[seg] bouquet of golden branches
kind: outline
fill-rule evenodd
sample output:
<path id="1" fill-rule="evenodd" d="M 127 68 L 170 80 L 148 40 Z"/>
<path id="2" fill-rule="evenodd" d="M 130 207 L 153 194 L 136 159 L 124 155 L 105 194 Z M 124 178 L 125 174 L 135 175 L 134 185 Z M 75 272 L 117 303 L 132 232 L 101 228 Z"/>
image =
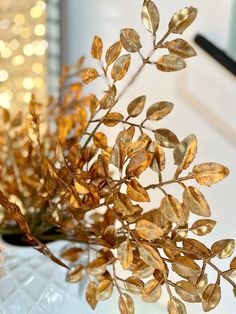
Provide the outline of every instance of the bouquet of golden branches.
<path id="1" fill-rule="evenodd" d="M 143 5 L 141 15 L 144 26 L 152 35 L 152 52 L 147 56 L 143 55 L 141 38 L 134 29 L 126 28 L 121 30 L 120 39 L 104 51 L 102 38 L 95 36 L 91 50 L 92 57 L 98 61 L 99 69 L 84 68 L 82 57 L 74 68 L 65 67 L 60 80 L 60 95 L 58 100 L 49 99 L 47 119 L 41 112 L 41 106 L 33 96 L 25 120 L 20 113 L 12 118 L 7 110 L 2 110 L 2 126 L 0 131 L 1 149 L 0 156 L 1 182 L 0 203 L 2 208 L 0 233 L 23 234 L 26 240 L 57 263 L 68 268 L 66 280 L 71 283 L 77 283 L 85 276 L 89 277 L 85 296 L 89 304 L 94 310 L 98 302 L 110 298 L 115 287 L 119 293 L 119 309 L 121 314 L 130 314 L 135 312 L 132 294 L 141 295 L 143 302 L 157 302 L 165 288 L 170 298 L 167 307 L 170 314 L 186 314 L 185 302 L 202 302 L 203 311 L 208 312 L 216 307 L 221 297 L 221 278 L 226 279 L 236 295 L 236 285 L 232 278 L 236 275 L 236 257 L 232 259 L 228 269 L 223 271 L 216 266 L 214 260 L 229 258 L 234 252 L 235 240 L 225 239 L 215 242 L 209 249 L 201 241 L 201 237 L 211 232 L 217 222 L 209 218 L 211 212 L 206 200 L 195 184 L 210 186 L 224 179 L 230 171 L 221 164 L 210 162 L 192 166 L 197 150 L 197 138 L 192 134 L 181 140 L 169 129 L 158 128 L 158 121 L 170 114 L 174 105 L 168 101 L 158 100 L 153 104 L 146 104 L 146 96 L 139 95 L 129 103 L 122 113 L 114 110 L 121 98 L 147 65 L 155 67 L 157 71 L 170 72 L 182 70 L 186 67 L 186 59 L 196 55 L 194 48 L 179 36 L 189 27 L 196 18 L 197 10 L 191 6 L 173 14 L 164 37 L 158 38 L 159 12 L 154 2 L 146 0 Z M 108 87 L 101 98 L 91 94 L 82 96 L 83 86 L 99 78 L 103 79 Z M 60 260 L 51 253 L 44 242 L 56 239 L 68 239 L 74 243 L 62 250 Z M 134 54 L 141 59 L 141 65 L 122 89 L 118 82 L 125 80 Z M 173 159 L 176 169 L 171 178 L 164 178 L 167 150 L 173 152 Z M 115 140 L 110 142 L 105 133 L 101 132 L 101 126 L 118 131 Z M 181 201 L 167 191 L 169 185 L 177 185 L 182 191 Z M 207 270 L 210 266 L 216 273 L 215 281 L 208 283 Z M 159 190 L 164 196 L 151 198 L 150 190 Z M 146 186 L 142 183 L 144 172 L 150 176 L 150 184 Z M 144 202 L 150 202 L 154 209 L 143 211 Z M 122 277 L 116 272 L 119 262 L 125 271 Z M 153 55 L 157 50 L 165 52 L 157 61 Z M 87 255 L 87 264 L 83 265 L 80 261 L 81 255 Z M 189 223 L 189 216 L 200 217 L 193 224 Z M 177 38 L 167 41 L 169 34 L 176 34 Z M 86 243 L 86 248 L 81 248 L 76 242 Z M 74 83 L 68 83 L 72 77 L 78 78 Z"/>

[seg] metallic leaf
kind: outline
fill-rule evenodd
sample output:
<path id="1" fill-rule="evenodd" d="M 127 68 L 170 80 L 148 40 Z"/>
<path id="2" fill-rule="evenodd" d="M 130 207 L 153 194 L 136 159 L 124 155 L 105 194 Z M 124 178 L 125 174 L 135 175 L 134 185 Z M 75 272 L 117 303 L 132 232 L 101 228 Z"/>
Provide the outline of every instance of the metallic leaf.
<path id="1" fill-rule="evenodd" d="M 166 116 L 172 111 L 174 106 L 172 103 L 164 101 L 162 101 L 154 104 L 147 110 L 146 115 L 147 119 L 152 121 L 156 121 L 162 119 Z"/>
<path id="2" fill-rule="evenodd" d="M 98 148 L 100 148 L 105 149 L 107 146 L 107 138 L 105 134 L 101 132 L 96 132 L 93 137 L 93 139 L 94 145 Z"/>
<path id="3" fill-rule="evenodd" d="M 112 112 L 105 116 L 104 121 L 103 119 L 103 124 L 105 124 L 107 126 L 112 127 L 116 125 L 121 121 L 125 118 L 124 117 L 121 113 L 117 112 Z"/>
<path id="4" fill-rule="evenodd" d="M 221 297 L 221 287 L 217 284 L 209 284 L 205 290 L 202 295 L 202 303 L 204 312 L 208 312 L 215 308 L 217 306 L 220 301 Z"/>
<path id="5" fill-rule="evenodd" d="M 108 109 L 112 107 L 114 105 L 116 96 L 116 91 L 117 93 L 116 88 L 114 84 L 109 90 L 105 92 L 105 94 L 102 99 L 101 98 L 100 105 L 101 109 Z"/>
<path id="6" fill-rule="evenodd" d="M 101 60 L 102 55 L 103 45 L 102 39 L 97 36 L 95 36 L 93 42 L 91 50 L 91 53 L 92 57 L 98 60 Z"/>
<path id="7" fill-rule="evenodd" d="M 121 264 L 124 269 L 128 269 L 131 264 L 133 260 L 133 252 L 131 244 L 129 240 L 127 240 L 122 243 L 121 244 L 118 248 L 117 253 L 118 258 Z"/>
<path id="8" fill-rule="evenodd" d="M 156 279 L 152 279 L 145 283 L 142 295 L 142 300 L 145 302 L 150 303 L 154 303 L 160 299 L 162 291 L 160 283 Z"/>
<path id="9" fill-rule="evenodd" d="M 203 219 L 195 222 L 192 226 L 190 230 L 195 234 L 199 236 L 204 236 L 212 231 L 216 224 L 216 221 L 208 219 Z"/>
<path id="10" fill-rule="evenodd" d="M 174 260 L 172 261 L 172 265 L 173 271 L 177 273 L 180 276 L 187 279 L 196 275 L 200 275 L 201 271 L 201 267 L 190 258 L 186 256 L 176 256 Z"/>
<path id="11" fill-rule="evenodd" d="M 190 252 L 188 254 L 188 256 L 193 258 L 196 259 L 208 258 L 212 253 L 204 244 L 197 240 L 196 239 L 186 238 L 187 239 L 183 239 L 183 247 L 186 252 Z"/>
<path id="12" fill-rule="evenodd" d="M 123 166 L 125 158 L 125 148 L 124 144 L 120 141 L 118 141 L 113 148 L 110 158 L 111 163 L 116 167 L 121 170 Z"/>
<path id="13" fill-rule="evenodd" d="M 150 148 L 150 150 L 153 154 L 153 157 L 152 162 L 150 168 L 154 171 L 158 173 L 164 170 L 165 168 L 165 164 L 166 160 L 165 157 L 165 153 L 161 146 L 154 142 L 153 142 Z"/>
<path id="14" fill-rule="evenodd" d="M 68 270 L 66 276 L 66 281 L 70 283 L 77 283 L 81 281 L 84 275 L 84 269 L 83 265 L 78 265 Z"/>
<path id="15" fill-rule="evenodd" d="M 118 41 L 116 42 L 108 48 L 105 56 L 105 60 L 107 64 L 107 66 L 108 66 L 114 62 L 119 56 L 121 52 L 122 48 L 122 45 L 120 41 Z"/>
<path id="16" fill-rule="evenodd" d="M 169 55 L 164 55 L 159 58 L 156 64 L 158 70 L 165 72 L 174 72 L 182 70 L 186 67 L 186 63 L 183 58 L 180 57 L 174 54 L 167 54 Z"/>
<path id="17" fill-rule="evenodd" d="M 165 42 L 164 45 L 169 51 L 170 54 L 174 54 L 182 58 L 188 58 L 196 56 L 196 52 L 194 48 L 186 41 L 182 39 L 178 38 L 169 42 Z"/>
<path id="18" fill-rule="evenodd" d="M 167 195 L 162 199 L 160 207 L 163 214 L 168 220 L 180 226 L 184 226 L 187 222 L 188 221 L 189 213 L 187 209 L 179 203 L 179 202 L 175 197 L 171 195 Z"/>
<path id="19" fill-rule="evenodd" d="M 118 81 L 122 79 L 127 73 L 129 69 L 131 60 L 131 55 L 129 54 L 125 55 L 124 55 L 118 58 L 114 64 L 111 71 L 111 76 L 114 81 Z"/>
<path id="20" fill-rule="evenodd" d="M 133 53 L 139 51 L 142 47 L 141 43 L 140 42 L 140 38 L 138 34 L 134 29 L 126 28 L 127 29 L 122 29 L 120 33 L 120 40 L 122 44 L 123 47 L 129 52 Z"/>
<path id="21" fill-rule="evenodd" d="M 165 271 L 165 265 L 158 251 L 156 250 L 151 246 L 147 244 L 143 244 L 139 246 L 139 249 L 140 255 L 144 262 L 156 269 L 158 269 L 162 271 Z"/>
<path id="22" fill-rule="evenodd" d="M 130 197 L 133 200 L 139 202 L 150 202 L 150 200 L 149 196 L 147 192 L 139 183 L 136 179 L 133 179 L 128 183 L 127 188 L 127 193 Z"/>
<path id="23" fill-rule="evenodd" d="M 216 242 L 212 245 L 211 249 L 213 253 L 217 254 L 217 255 L 220 259 L 224 259 L 229 257 L 233 254 L 235 247 L 235 240 L 233 239 L 226 239 L 224 240 L 220 240 Z"/>
<path id="24" fill-rule="evenodd" d="M 141 114 L 144 108 L 146 100 L 146 96 L 144 95 L 136 98 L 132 101 L 129 104 L 127 110 L 130 117 L 136 117 L 140 114 Z"/>
<path id="25" fill-rule="evenodd" d="M 97 286 L 98 286 L 96 282 L 90 281 L 87 287 L 86 292 L 86 300 L 89 305 L 90 305 L 93 310 L 95 309 L 98 302 L 96 298 L 96 296 Z"/>
<path id="26" fill-rule="evenodd" d="M 188 210 L 197 215 L 205 217 L 209 217 L 211 214 L 211 212 L 209 206 L 202 193 L 195 187 L 189 186 L 191 187 L 186 188 L 183 193 L 183 201 Z"/>
<path id="27" fill-rule="evenodd" d="M 133 314 L 135 313 L 135 309 L 133 299 L 126 293 L 122 293 L 122 294 L 119 298 L 118 303 L 120 314 Z"/>
<path id="28" fill-rule="evenodd" d="M 71 247 L 63 249 L 61 253 L 61 257 L 66 260 L 73 263 L 77 261 L 78 261 L 79 257 L 80 258 L 84 251 L 82 251 L 84 250 L 78 247 Z"/>
<path id="29" fill-rule="evenodd" d="M 129 196 L 125 194 L 121 193 L 118 193 L 114 201 L 114 210 L 118 213 L 124 216 L 127 216 L 135 214 L 135 213 L 137 210 L 137 209 L 132 203 Z"/>
<path id="30" fill-rule="evenodd" d="M 179 141 L 176 135 L 171 131 L 167 129 L 156 129 L 154 132 L 155 138 L 159 145 L 166 148 L 174 148 L 178 145 Z"/>
<path id="31" fill-rule="evenodd" d="M 152 160 L 152 154 L 148 152 L 142 152 L 136 155 L 132 158 L 131 159 L 126 169 L 126 174 L 129 178 L 129 176 L 134 176 L 139 177 L 141 173 L 147 169 L 150 165 Z"/>
<path id="32" fill-rule="evenodd" d="M 201 302 L 201 298 L 200 294 L 195 286 L 190 282 L 182 280 L 176 283 L 179 288 L 174 289 L 176 290 L 176 291 L 183 301 L 189 302 L 192 303 L 197 303 Z"/>
<path id="33" fill-rule="evenodd" d="M 142 294 L 143 289 L 144 285 L 143 281 L 137 277 L 133 276 L 130 277 L 129 277 L 125 280 L 125 284 L 124 284 L 127 290 L 131 293 L 137 295 Z"/>
<path id="34" fill-rule="evenodd" d="M 113 285 L 112 281 L 111 281 L 107 279 L 103 279 L 98 285 L 96 293 L 96 299 L 99 301 L 103 301 L 109 299 L 111 297 L 113 290 Z"/>
<path id="35" fill-rule="evenodd" d="M 138 141 L 128 144 L 127 149 L 127 155 L 130 159 L 131 158 L 140 153 L 143 151 L 145 151 L 147 145 L 146 145 L 145 141 L 140 140 L 136 140 Z"/>
<path id="36" fill-rule="evenodd" d="M 136 225 L 135 230 L 141 238 L 142 238 L 146 240 L 155 240 L 163 236 L 163 230 L 159 227 L 152 223 L 147 220 L 139 220 Z"/>
<path id="37" fill-rule="evenodd" d="M 168 313 L 171 314 L 187 314 L 186 305 L 185 307 L 184 303 L 175 297 L 173 297 L 169 300 L 167 308 L 168 309 Z"/>
<path id="38" fill-rule="evenodd" d="M 104 274 L 106 270 L 108 264 L 108 260 L 102 257 L 100 257 L 90 262 L 87 268 L 88 273 L 95 276 Z"/>
<path id="39" fill-rule="evenodd" d="M 220 164 L 212 162 L 208 163 L 204 163 L 197 165 L 193 168 L 193 173 L 197 182 L 202 185 L 210 186 L 213 184 L 217 183 L 222 180 L 226 177 L 228 176 L 229 172 L 228 168 Z"/>
<path id="40" fill-rule="evenodd" d="M 147 30 L 155 35 L 155 34 L 157 31 L 159 24 L 159 13 L 158 9 L 153 1 L 145 1 L 143 5 L 142 11 L 141 14 L 142 21 L 144 25 Z"/>
<path id="41" fill-rule="evenodd" d="M 196 8 L 192 7 L 187 7 L 174 14 L 170 21 L 169 26 L 169 31 L 176 34 L 182 34 L 186 28 L 187 28 L 192 24 L 195 19 L 197 15 L 198 10 Z"/>
<path id="42" fill-rule="evenodd" d="M 135 267 L 133 271 L 133 275 L 143 279 L 148 278 L 152 275 L 153 275 L 155 269 L 151 266 L 142 261 L 139 262 L 139 263 L 135 265 Z"/>
<path id="43" fill-rule="evenodd" d="M 98 76 L 99 78 L 99 74 L 96 69 L 92 68 L 87 68 L 89 69 L 86 69 L 82 72 L 81 77 L 82 75 L 82 79 L 85 84 L 88 84 L 95 80 Z"/>

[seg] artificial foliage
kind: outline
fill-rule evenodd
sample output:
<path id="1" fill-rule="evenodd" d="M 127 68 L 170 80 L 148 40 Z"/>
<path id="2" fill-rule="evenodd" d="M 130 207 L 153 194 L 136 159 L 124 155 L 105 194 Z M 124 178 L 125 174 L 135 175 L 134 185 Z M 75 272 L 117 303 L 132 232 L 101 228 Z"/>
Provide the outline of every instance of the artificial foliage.
<path id="1" fill-rule="evenodd" d="M 86 291 L 87 302 L 94 310 L 98 303 L 111 297 L 114 289 L 119 292 L 118 306 L 121 314 L 131 314 L 135 312 L 135 305 L 131 295 L 139 295 L 144 302 L 158 302 L 162 294 L 162 290 L 166 289 L 169 296 L 167 307 L 169 314 L 183 314 L 187 312 L 186 303 L 201 303 L 204 313 L 214 309 L 221 300 L 221 280 L 227 280 L 236 295 L 236 285 L 232 278 L 236 275 L 236 257 L 232 258 L 236 241 L 232 239 L 224 239 L 216 242 L 208 249 L 201 239 L 215 228 L 216 221 L 210 219 L 211 211 L 205 198 L 199 189 L 199 185 L 210 186 L 224 179 L 230 173 L 225 166 L 212 162 L 193 164 L 197 149 L 197 138 L 192 134 L 181 140 L 168 128 L 158 128 L 158 121 L 169 115 L 175 106 L 170 102 L 161 100 L 149 105 L 145 95 L 139 95 L 123 108 L 121 113 L 116 110 L 116 105 L 140 75 L 144 67 L 152 67 L 161 78 L 162 72 L 180 71 L 186 67 L 186 59 L 196 55 L 194 48 L 179 36 L 190 26 L 197 16 L 197 8 L 187 7 L 172 16 L 165 34 L 159 38 L 159 12 L 154 1 L 144 1 L 141 13 L 142 21 L 152 40 L 152 52 L 144 57 L 140 35 L 132 28 L 121 29 L 119 40 L 105 50 L 101 37 L 95 36 L 90 53 L 98 64 L 97 68 L 85 68 L 82 57 L 74 67 L 65 67 L 60 80 L 60 94 L 58 100 L 50 99 L 46 115 L 41 115 L 42 107 L 33 96 L 26 117 L 19 114 L 12 117 L 7 110 L 2 110 L 2 120 L 0 133 L 1 149 L 0 154 L 1 184 L 0 201 L 2 213 L 0 230 L 2 234 L 24 234 L 24 238 L 33 246 L 59 264 L 68 268 L 66 278 L 69 283 L 78 284 L 85 275 L 88 279 Z M 101 78 L 107 86 L 102 98 L 93 94 L 83 95 L 83 86 Z M 58 239 L 68 239 L 72 244 L 63 249 L 60 257 L 54 257 L 44 242 Z M 176 166 L 171 178 L 165 178 L 166 160 L 166 152 L 173 154 L 170 161 Z M 141 64 L 130 78 L 128 69 L 134 57 L 140 58 Z M 227 270 L 221 270 L 217 265 L 217 259 L 231 258 Z M 168 185 L 174 185 L 182 191 L 181 198 L 168 193 Z M 211 267 L 215 272 L 215 280 L 208 281 L 207 271 Z M 144 185 L 142 179 L 145 173 L 149 176 L 149 185 Z M 105 135 L 112 129 L 115 135 L 112 140 Z M 120 264 L 125 271 L 118 273 L 116 267 Z M 162 55 L 156 59 L 155 53 L 158 49 Z M 145 203 L 149 203 L 150 210 L 144 210 Z M 168 41 L 169 34 L 177 38 Z M 188 222 L 191 217 L 197 220 L 193 223 Z M 69 82 L 72 77 L 77 79 L 73 83 Z M 149 193 L 157 189 L 160 193 Z M 87 263 L 83 262 L 87 255 Z"/>

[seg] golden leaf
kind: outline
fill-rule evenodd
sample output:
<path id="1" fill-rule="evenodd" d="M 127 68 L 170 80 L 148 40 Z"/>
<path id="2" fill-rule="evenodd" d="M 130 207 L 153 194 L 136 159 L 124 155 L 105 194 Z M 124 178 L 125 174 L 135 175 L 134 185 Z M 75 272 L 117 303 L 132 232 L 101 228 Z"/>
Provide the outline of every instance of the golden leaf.
<path id="1" fill-rule="evenodd" d="M 128 195 L 122 193 L 118 193 L 114 201 L 114 208 L 116 212 L 123 215 L 124 216 L 128 216 L 134 214 L 137 210 L 135 206 L 132 203 Z"/>
<path id="2" fill-rule="evenodd" d="M 194 159 L 197 152 L 197 140 L 195 136 L 196 135 L 189 135 L 181 142 L 176 146 L 173 152 L 174 160 L 176 166 L 177 164 L 178 168 L 176 174 L 177 176 L 183 169 L 187 169 Z"/>
<path id="3" fill-rule="evenodd" d="M 66 281 L 70 283 L 77 283 L 81 281 L 84 275 L 84 269 L 83 265 L 78 265 L 68 270 L 66 276 Z"/>
<path id="4" fill-rule="evenodd" d="M 133 271 L 133 275 L 143 279 L 148 278 L 152 275 L 153 275 L 155 269 L 149 265 L 142 261 L 140 261 L 140 262 L 136 264 L 134 269 Z"/>
<path id="5" fill-rule="evenodd" d="M 11 127 L 17 127 L 22 124 L 23 116 L 22 112 L 20 110 L 14 117 L 11 121 Z"/>
<path id="6" fill-rule="evenodd" d="M 81 77 L 82 75 L 82 79 L 85 84 L 88 84 L 93 81 L 100 76 L 99 75 L 99 74 L 96 69 L 92 68 L 87 68 L 89 69 L 86 69 L 82 72 Z"/>
<path id="7" fill-rule="evenodd" d="M 121 42 L 119 41 L 116 42 L 108 48 L 105 56 L 105 60 L 107 64 L 107 66 L 108 66 L 114 62 L 119 56 L 121 52 L 122 46 Z"/>
<path id="8" fill-rule="evenodd" d="M 126 169 L 126 174 L 128 177 L 133 176 L 139 177 L 141 173 L 147 169 L 150 165 L 152 160 L 152 154 L 148 152 L 142 152 L 136 155 L 132 158 L 131 159 Z"/>
<path id="9" fill-rule="evenodd" d="M 77 193 L 82 194 L 80 195 L 85 195 L 89 193 L 88 185 L 84 183 L 80 182 L 74 180 L 74 185 Z"/>
<path id="10" fill-rule="evenodd" d="M 101 60 L 102 55 L 103 45 L 102 39 L 97 36 L 95 36 L 93 42 L 91 50 L 91 53 L 92 57 L 98 60 Z"/>
<path id="11" fill-rule="evenodd" d="M 171 314 L 187 314 L 186 305 L 185 307 L 184 303 L 175 297 L 171 296 L 173 297 L 169 300 L 168 304 L 167 308 L 168 306 L 168 313 Z"/>
<path id="12" fill-rule="evenodd" d="M 97 288 L 96 295 L 96 299 L 100 301 L 102 301 L 106 300 L 111 297 L 113 290 L 113 284 L 111 280 L 105 279 L 100 282 Z"/>
<path id="13" fill-rule="evenodd" d="M 107 138 L 105 134 L 101 132 L 96 132 L 93 137 L 93 141 L 96 147 L 104 149 L 107 147 Z"/>
<path id="14" fill-rule="evenodd" d="M 82 251 L 84 250 L 78 247 L 69 247 L 71 248 L 67 248 L 63 250 L 62 249 L 61 256 L 62 258 L 68 261 L 73 263 L 77 261 L 80 258 L 84 251 Z"/>
<path id="15" fill-rule="evenodd" d="M 196 287 L 190 282 L 182 280 L 176 283 L 180 288 L 177 288 L 175 289 L 178 294 L 181 298 L 183 300 L 187 302 L 194 303 L 196 303 L 201 302 L 201 298 L 199 293 Z"/>
<path id="16" fill-rule="evenodd" d="M 230 277 L 234 278 L 236 275 L 236 257 L 234 257 L 231 262 L 230 264 L 230 268 L 229 273 L 227 272 Z"/>
<path id="17" fill-rule="evenodd" d="M 182 58 L 188 58 L 196 56 L 196 52 L 192 46 L 189 43 L 182 39 L 178 38 L 170 42 L 166 42 L 164 43 L 164 47 L 165 47 L 169 50 L 170 54 L 174 54 Z"/>
<path id="18" fill-rule="evenodd" d="M 174 54 L 167 54 L 169 55 L 164 55 L 159 58 L 156 64 L 158 70 L 165 72 L 174 72 L 179 71 L 185 68 L 186 67 L 186 63 L 183 58 L 180 57 Z"/>
<path id="19" fill-rule="evenodd" d="M 111 71 L 111 76 L 114 81 L 118 81 L 122 79 L 127 73 L 130 66 L 131 59 L 131 55 L 129 54 L 125 55 L 124 55 L 118 58 L 114 64 Z"/>
<path id="20" fill-rule="evenodd" d="M 156 129 L 154 132 L 155 138 L 159 145 L 166 148 L 174 148 L 178 145 L 179 141 L 176 135 L 171 131 L 167 129 Z"/>
<path id="21" fill-rule="evenodd" d="M 140 114 L 141 114 L 144 108 L 146 100 L 146 96 L 144 95 L 136 98 L 132 101 L 130 102 L 128 106 L 127 111 L 130 117 L 136 117 Z"/>
<path id="22" fill-rule="evenodd" d="M 182 34 L 185 30 L 187 28 L 192 24 L 195 19 L 197 15 L 198 10 L 196 8 L 192 7 L 186 7 L 173 15 L 169 24 L 169 31 L 176 34 Z"/>
<path id="23" fill-rule="evenodd" d="M 136 179 L 133 179 L 128 183 L 127 188 L 127 193 L 130 197 L 133 200 L 139 202 L 150 202 L 150 200 L 149 196 L 147 192 L 139 183 Z"/>
<path id="24" fill-rule="evenodd" d="M 226 177 L 228 176 L 229 172 L 228 168 L 220 164 L 212 162 L 208 163 L 204 163 L 197 165 L 193 168 L 193 173 L 197 182 L 202 185 L 210 186 L 213 184 L 217 183 L 222 180 Z"/>
<path id="25" fill-rule="evenodd" d="M 143 244 L 139 246 L 139 249 L 140 255 L 144 262 L 156 269 L 158 269 L 162 271 L 165 271 L 165 265 L 158 251 L 156 250 L 151 246 L 147 244 Z"/>
<path id="26" fill-rule="evenodd" d="M 216 221 L 208 219 L 203 219 L 195 222 L 192 226 L 190 230 L 195 234 L 199 236 L 203 236 L 211 232 L 215 226 L 216 225 Z"/>
<path id="27" fill-rule="evenodd" d="M 142 300 L 145 302 L 150 303 L 154 303 L 160 299 L 162 291 L 160 283 L 155 279 L 152 279 L 145 283 L 142 295 Z"/>
<path id="28" fill-rule="evenodd" d="M 159 13 L 158 9 L 153 1 L 145 1 L 143 5 L 142 11 L 141 14 L 142 21 L 144 25 L 147 30 L 155 35 L 155 34 L 157 31 L 159 24 Z"/>
<path id="29" fill-rule="evenodd" d="M 147 119 L 152 121 L 156 121 L 162 119 L 166 116 L 172 111 L 174 106 L 172 103 L 164 101 L 162 101 L 154 104 L 147 110 L 146 115 Z"/>
<path id="30" fill-rule="evenodd" d="M 125 148 L 124 144 L 120 141 L 118 141 L 113 148 L 110 158 L 110 160 L 113 165 L 121 170 L 123 167 L 124 162 L 125 158 Z"/>
<path id="31" fill-rule="evenodd" d="M 174 271 L 175 272 L 180 276 L 187 279 L 196 275 L 200 275 L 201 271 L 201 269 L 199 265 L 193 261 L 190 257 L 184 256 L 176 256 L 174 260 L 172 262 L 172 267 Z"/>
<path id="32" fill-rule="evenodd" d="M 180 226 L 184 226 L 187 222 L 188 221 L 189 213 L 187 209 L 179 203 L 179 202 L 174 196 L 170 195 L 168 195 L 163 198 L 161 202 L 161 210 L 164 216 L 170 221 Z"/>
<path id="33" fill-rule="evenodd" d="M 96 298 L 96 294 L 97 288 L 98 286 L 96 282 L 90 281 L 87 287 L 86 292 L 86 298 L 87 302 L 91 307 L 94 310 L 95 309 L 98 302 Z"/>
<path id="34" fill-rule="evenodd" d="M 129 128 L 124 130 L 119 133 L 117 137 L 117 141 L 121 141 L 123 144 L 127 144 L 131 142 L 133 138 L 135 132 L 135 128 L 134 126 L 130 126 Z"/>
<path id="35" fill-rule="evenodd" d="M 217 255 L 220 259 L 224 259 L 229 257 L 233 254 L 235 247 L 235 240 L 231 239 L 226 239 L 224 240 L 220 240 L 214 243 L 211 248 L 212 252 Z"/>
<path id="36" fill-rule="evenodd" d="M 165 169 L 165 155 L 164 151 L 161 146 L 154 142 L 153 141 L 150 151 L 153 152 L 153 157 L 152 161 L 151 166 L 150 166 L 152 170 L 159 173 Z"/>
<path id="37" fill-rule="evenodd" d="M 208 312 L 215 308 L 217 306 L 220 301 L 221 297 L 221 287 L 217 284 L 209 284 L 205 290 L 202 295 L 202 303 L 204 312 Z"/>
<path id="38" fill-rule="evenodd" d="M 159 227 L 152 223 L 147 220 L 139 220 L 136 225 L 135 230 L 141 238 L 142 238 L 146 240 L 155 240 L 163 236 L 163 230 Z"/>
<path id="39" fill-rule="evenodd" d="M 110 247 L 115 247 L 116 245 L 117 239 L 117 235 L 115 227 L 112 225 L 108 226 L 107 226 L 103 233 L 102 238 L 104 241 L 108 243 Z"/>
<path id="40" fill-rule="evenodd" d="M 140 38 L 138 34 L 134 29 L 126 28 L 127 29 L 122 29 L 120 33 L 120 40 L 122 45 L 127 51 L 132 53 L 135 52 L 139 51 L 142 47 L 141 43 L 140 42 Z"/>
<path id="41" fill-rule="evenodd" d="M 98 258 L 89 263 L 88 267 L 87 268 L 88 273 L 95 276 L 104 274 L 106 270 L 108 264 L 108 260 L 102 257 Z"/>
<path id="42" fill-rule="evenodd" d="M 106 158 L 102 155 L 100 154 L 97 159 L 97 169 L 99 176 L 107 178 L 109 177 L 109 168 L 107 158 Z"/>
<path id="43" fill-rule="evenodd" d="M 110 114 L 106 115 L 103 121 L 103 125 L 104 124 L 107 126 L 112 127 L 116 125 L 121 121 L 125 118 L 124 117 L 121 113 L 115 112 L 111 113 L 108 113 Z"/>
<path id="44" fill-rule="evenodd" d="M 203 258 L 206 258 L 210 256 L 212 252 L 202 243 L 195 239 L 188 238 L 183 240 L 183 247 L 186 252 L 190 252 L 188 254 L 189 257 L 193 257 L 195 259 L 199 258 L 200 260 L 203 256 Z"/>
<path id="45" fill-rule="evenodd" d="M 210 208 L 209 207 L 202 193 L 195 187 L 193 187 L 191 186 L 184 190 L 183 195 L 183 201 L 186 207 L 193 213 L 197 215 L 205 217 L 209 217 L 211 214 Z"/>
<path id="46" fill-rule="evenodd" d="M 134 314 L 135 312 L 134 303 L 132 298 L 126 293 L 121 293 L 123 294 L 119 297 L 119 301 L 118 302 L 120 314 Z"/>
<path id="47" fill-rule="evenodd" d="M 105 94 L 102 99 L 101 98 L 100 105 L 101 109 L 105 109 L 104 110 L 111 108 L 114 105 L 117 91 L 116 92 L 116 88 L 114 84 Z"/>
<path id="48" fill-rule="evenodd" d="M 127 155 L 130 159 L 131 158 L 145 150 L 147 145 L 146 145 L 145 141 L 139 140 L 138 141 L 131 143 L 128 144 L 127 149 Z"/>
<path id="49" fill-rule="evenodd" d="M 129 240 L 126 240 L 120 245 L 117 251 L 117 255 L 119 260 L 121 264 L 124 269 L 128 269 L 131 264 L 132 264 L 133 258 L 133 252 L 131 244 Z"/>
<path id="50" fill-rule="evenodd" d="M 143 290 L 144 284 L 142 280 L 134 276 L 131 276 L 126 279 L 124 284 L 127 290 L 131 293 L 136 295 L 141 294 Z"/>

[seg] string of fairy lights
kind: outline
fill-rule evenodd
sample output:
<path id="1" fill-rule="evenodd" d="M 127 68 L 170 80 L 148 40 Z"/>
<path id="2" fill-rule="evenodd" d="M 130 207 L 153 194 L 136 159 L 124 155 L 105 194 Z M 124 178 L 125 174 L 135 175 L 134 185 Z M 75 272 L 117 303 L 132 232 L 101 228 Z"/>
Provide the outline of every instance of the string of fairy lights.
<path id="1" fill-rule="evenodd" d="M 40 0 L 0 0 L 0 106 L 7 109 L 19 109 L 24 110 L 24 108 L 31 98 L 32 93 L 39 97 L 42 102 L 46 101 L 47 95 L 47 81 L 48 77 L 47 68 L 47 52 L 48 48 L 47 31 L 47 9 L 46 1 Z"/>

